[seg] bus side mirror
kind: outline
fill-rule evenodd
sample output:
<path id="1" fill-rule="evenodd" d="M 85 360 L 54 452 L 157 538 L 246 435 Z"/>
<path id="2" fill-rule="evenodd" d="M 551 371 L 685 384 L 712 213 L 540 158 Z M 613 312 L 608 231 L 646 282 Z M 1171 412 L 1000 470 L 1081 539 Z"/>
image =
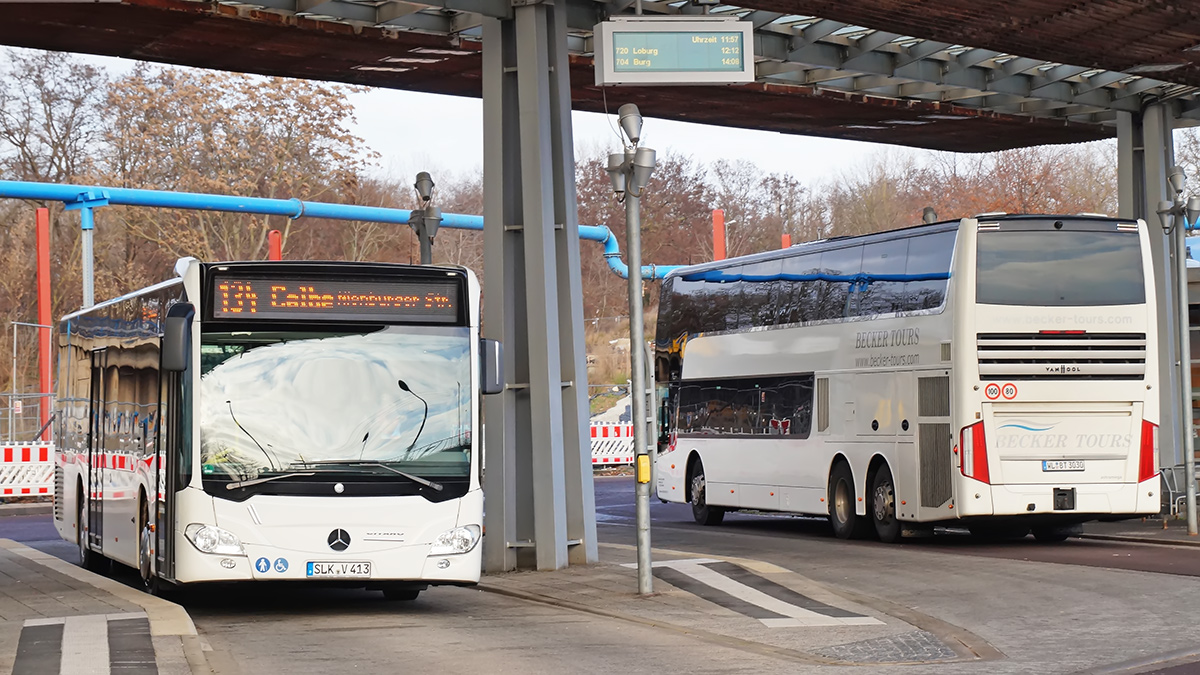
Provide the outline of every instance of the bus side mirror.
<path id="1" fill-rule="evenodd" d="M 481 364 L 481 392 L 486 395 L 502 393 L 505 386 L 503 368 L 503 350 L 502 345 L 499 341 L 485 338 L 480 340 Z"/>
<path id="2" fill-rule="evenodd" d="M 177 303 L 169 308 L 166 316 L 162 344 L 162 370 L 168 372 L 184 372 L 190 363 L 191 343 L 191 329 L 195 311 L 194 306 L 189 303 Z"/>

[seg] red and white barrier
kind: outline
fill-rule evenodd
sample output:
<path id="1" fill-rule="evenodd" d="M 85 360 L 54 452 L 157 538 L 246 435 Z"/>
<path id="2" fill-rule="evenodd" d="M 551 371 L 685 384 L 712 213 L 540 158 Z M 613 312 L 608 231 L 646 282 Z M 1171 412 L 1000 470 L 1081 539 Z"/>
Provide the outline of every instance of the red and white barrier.
<path id="1" fill-rule="evenodd" d="M 628 423 L 594 423 L 590 425 L 592 461 L 592 465 L 612 465 L 633 464 L 635 460 L 633 432 L 633 425 Z"/>
<path id="2" fill-rule="evenodd" d="M 55 449 L 53 443 L 16 443 L 0 446 L 0 497 L 48 495 L 52 493 L 53 487 Z"/>

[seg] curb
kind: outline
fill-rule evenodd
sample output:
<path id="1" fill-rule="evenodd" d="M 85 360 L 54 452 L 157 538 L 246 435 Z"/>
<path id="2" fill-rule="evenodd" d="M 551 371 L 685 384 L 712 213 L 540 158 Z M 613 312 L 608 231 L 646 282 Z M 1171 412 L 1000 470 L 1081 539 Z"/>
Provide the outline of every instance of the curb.
<path id="1" fill-rule="evenodd" d="M 1168 540 L 1145 537 L 1121 535 L 1090 534 L 1086 532 L 1077 536 L 1077 538 L 1121 542 L 1166 546 L 1200 547 L 1200 538 L 1181 540 L 1172 539 Z"/>
<path id="2" fill-rule="evenodd" d="M 43 503 L 7 504 L 0 504 L 0 517 L 24 515 L 43 515 L 53 513 L 53 503 L 49 502 Z"/>
<path id="3" fill-rule="evenodd" d="M 58 558 L 9 539 L 0 538 L 0 547 L 37 564 L 92 586 L 128 602 L 142 607 L 149 620 L 151 637 L 179 637 L 189 668 L 194 675 L 209 675 L 213 672 L 204 654 L 200 638 L 192 621 L 185 608 L 175 603 L 148 594 L 103 576 L 95 574 Z"/>

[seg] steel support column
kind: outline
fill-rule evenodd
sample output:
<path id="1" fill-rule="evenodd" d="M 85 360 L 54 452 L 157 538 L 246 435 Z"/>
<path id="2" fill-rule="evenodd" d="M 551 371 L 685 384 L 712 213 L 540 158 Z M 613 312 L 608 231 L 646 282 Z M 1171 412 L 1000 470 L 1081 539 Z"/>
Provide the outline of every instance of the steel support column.
<path id="1" fill-rule="evenodd" d="M 1184 462 L 1185 433 L 1190 433 L 1190 396 L 1181 391 L 1179 323 L 1188 319 L 1179 316 L 1179 290 L 1176 280 L 1173 238 L 1164 236 L 1157 213 L 1160 201 L 1171 201 L 1174 197 L 1166 177 L 1175 163 L 1172 133 L 1176 116 L 1171 104 L 1152 104 L 1139 114 L 1118 112 L 1118 167 L 1119 213 L 1121 217 L 1145 219 L 1150 228 L 1154 274 L 1157 283 L 1158 349 L 1161 356 L 1159 376 L 1160 424 L 1159 432 L 1160 466 L 1176 466 Z"/>
<path id="2" fill-rule="evenodd" d="M 506 392 L 485 399 L 486 447 L 484 567 L 489 573 L 527 567 L 548 570 L 596 560 L 594 502 L 587 423 L 586 372 L 582 331 L 582 290 L 579 269 L 579 233 L 575 197 L 565 10 L 548 3 L 515 6 L 513 19 L 484 19 L 485 301 L 484 333 L 505 343 Z"/>

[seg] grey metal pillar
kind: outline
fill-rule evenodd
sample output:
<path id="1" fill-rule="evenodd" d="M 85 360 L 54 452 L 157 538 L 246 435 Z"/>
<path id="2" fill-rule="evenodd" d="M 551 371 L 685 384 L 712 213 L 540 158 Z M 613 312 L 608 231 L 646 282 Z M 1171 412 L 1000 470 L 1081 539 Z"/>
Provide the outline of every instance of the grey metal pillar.
<path id="1" fill-rule="evenodd" d="M 88 308 L 94 305 L 94 255 L 93 251 L 94 229 L 94 223 L 93 210 L 86 206 L 80 209 L 82 246 L 81 257 L 83 283 L 82 296 L 82 308 Z"/>
<path id="2" fill-rule="evenodd" d="M 511 20 L 484 19 L 485 301 L 484 334 L 504 341 L 508 390 L 485 401 L 486 446 L 484 567 L 489 573 L 527 567 L 548 570 L 596 560 L 594 501 L 587 427 L 586 368 L 582 330 L 582 300 L 570 111 L 565 10 L 545 3 L 516 6 Z"/>
<path id="3" fill-rule="evenodd" d="M 1184 424 L 1190 434 L 1190 395 L 1183 397 L 1179 366 L 1179 322 L 1188 318 L 1179 316 L 1179 290 L 1176 283 L 1174 247 L 1170 237 L 1163 236 L 1157 212 L 1159 202 L 1173 200 L 1167 177 L 1174 163 L 1173 132 L 1174 112 L 1170 104 L 1155 104 L 1147 107 L 1142 114 L 1118 113 L 1118 167 L 1119 213 L 1121 217 L 1144 218 L 1151 229 L 1152 260 L 1158 288 L 1157 314 L 1159 318 L 1158 345 L 1160 357 L 1160 426 L 1159 430 L 1160 464 L 1165 467 L 1182 464 L 1186 437 Z"/>

